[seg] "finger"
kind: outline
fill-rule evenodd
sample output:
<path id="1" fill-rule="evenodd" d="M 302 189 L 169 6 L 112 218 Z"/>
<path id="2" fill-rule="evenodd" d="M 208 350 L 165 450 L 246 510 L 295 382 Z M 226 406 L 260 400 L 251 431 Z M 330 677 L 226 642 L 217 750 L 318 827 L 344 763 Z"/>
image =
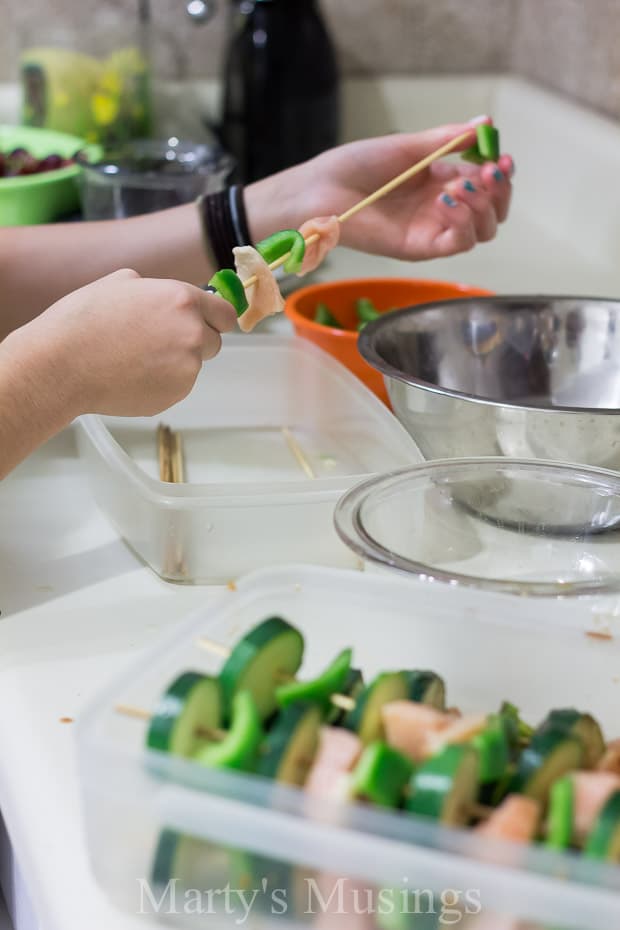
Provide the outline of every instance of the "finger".
<path id="1" fill-rule="evenodd" d="M 220 352 L 222 345 L 221 333 L 205 323 L 205 332 L 202 351 L 202 356 L 203 360 L 207 361 L 215 357 Z"/>
<path id="2" fill-rule="evenodd" d="M 469 178 L 462 178 L 448 184 L 445 189 L 453 198 L 469 206 L 472 212 L 478 241 L 485 242 L 492 240 L 496 235 L 498 222 L 494 206 L 485 188 L 476 184 Z"/>
<path id="3" fill-rule="evenodd" d="M 441 230 L 435 238 L 434 242 L 438 257 L 468 251 L 474 247 L 477 240 L 473 213 L 467 204 L 458 201 L 445 192 L 437 198 L 436 207 L 441 225 Z"/>
<path id="4" fill-rule="evenodd" d="M 507 154 L 503 154 L 505 155 L 501 155 L 498 161 L 498 166 L 503 173 L 508 177 L 511 178 L 514 176 L 516 169 L 514 161 L 512 157 Z"/>
<path id="5" fill-rule="evenodd" d="M 512 188 L 511 182 L 505 173 L 494 163 L 486 163 L 481 170 L 481 178 L 485 187 L 490 194 L 495 208 L 498 222 L 503 222 L 507 217 L 509 210 Z"/>
<path id="6" fill-rule="evenodd" d="M 235 329 L 237 324 L 237 315 L 234 309 L 230 303 L 222 298 L 214 294 L 205 292 L 198 289 L 199 293 L 198 307 L 204 320 L 208 326 L 220 333 L 224 333 L 229 332 Z"/>
<path id="7" fill-rule="evenodd" d="M 433 179 L 443 183 L 459 176 L 459 171 L 457 166 L 447 161 L 435 161 L 429 168 L 430 175 Z"/>
<path id="8" fill-rule="evenodd" d="M 99 280 L 134 280 L 140 278 L 140 274 L 135 270 L 128 268 L 122 268 L 110 273 Z"/>

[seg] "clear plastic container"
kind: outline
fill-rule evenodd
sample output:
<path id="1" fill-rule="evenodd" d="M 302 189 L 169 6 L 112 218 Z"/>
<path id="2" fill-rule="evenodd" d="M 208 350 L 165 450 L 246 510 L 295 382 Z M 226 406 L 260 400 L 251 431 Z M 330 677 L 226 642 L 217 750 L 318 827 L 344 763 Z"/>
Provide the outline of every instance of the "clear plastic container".
<path id="1" fill-rule="evenodd" d="M 189 583 L 225 583 L 251 570 L 284 561 L 302 561 L 344 567 L 356 567 L 358 558 L 340 542 L 333 526 L 333 510 L 341 494 L 366 476 L 420 460 L 415 445 L 398 421 L 363 385 L 333 359 L 304 340 L 262 336 L 235 336 L 225 339 L 221 355 L 205 365 L 190 396 L 156 418 L 103 418 L 88 416 L 80 419 L 79 446 L 89 466 L 94 497 L 120 534 L 146 563 L 167 580 Z M 156 435 L 160 420 L 182 434 L 187 484 L 164 483 L 159 480 Z M 288 429 L 315 477 L 309 479 L 291 449 L 282 428 Z"/>
<path id="2" fill-rule="evenodd" d="M 617 708 L 620 659 L 620 618 L 614 618 L 616 638 L 604 642 L 586 637 L 595 619 L 587 604 L 523 599 L 446 586 L 430 586 L 402 578 L 292 566 L 264 571 L 240 581 L 235 592 L 225 592 L 216 606 L 193 613 L 98 696 L 78 724 L 78 749 L 89 850 L 95 874 L 110 897 L 125 911 L 155 914 L 172 926 L 227 926 L 224 894 L 212 894 L 226 887 L 257 894 L 244 921 L 238 896 L 230 925 L 253 927 L 380 928 L 437 928 L 453 925 L 470 930 L 606 930 L 620 926 L 620 869 L 567 854 L 482 839 L 469 831 L 449 829 L 413 816 L 349 804 L 331 805 L 259 777 L 201 769 L 192 763 L 144 751 L 146 722 L 115 712 L 119 703 L 150 711 L 174 676 L 189 669 L 215 674 L 223 659 L 199 647 L 202 635 L 230 648 L 244 632 L 269 615 L 280 614 L 303 631 L 307 642 L 301 676 L 316 674 L 345 645 L 355 646 L 354 660 L 367 679 L 380 670 L 406 667 L 434 669 L 446 679 L 448 703 L 468 712 L 494 709 L 504 698 L 515 702 L 527 721 L 538 722 L 554 707 L 575 706 L 596 716 L 609 740 L 619 735 Z M 419 922 L 389 922 L 389 915 L 354 913 L 368 898 L 376 903 L 403 889 L 419 896 Z M 273 896 L 279 889 L 286 905 L 284 912 Z M 344 915 L 333 914 L 340 892 Z M 432 899 L 435 921 L 426 914 Z"/>
<path id="3" fill-rule="evenodd" d="M 424 579 L 522 595 L 565 597 L 591 594 L 620 596 L 620 476 L 612 471 L 557 463 L 499 458 L 439 460 L 369 479 L 348 492 L 337 505 L 335 520 L 340 537 L 363 559 L 366 566 L 396 569 Z"/>

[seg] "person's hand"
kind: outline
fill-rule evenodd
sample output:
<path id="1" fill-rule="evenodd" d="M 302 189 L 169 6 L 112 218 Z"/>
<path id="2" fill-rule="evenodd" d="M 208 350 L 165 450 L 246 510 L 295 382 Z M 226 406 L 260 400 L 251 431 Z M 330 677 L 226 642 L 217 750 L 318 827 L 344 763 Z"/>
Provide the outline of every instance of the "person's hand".
<path id="1" fill-rule="evenodd" d="M 13 335 L 22 341 L 29 340 L 35 357 L 54 357 L 59 385 L 69 386 L 78 399 L 78 411 L 124 416 L 149 416 L 168 408 L 190 392 L 204 360 L 214 357 L 221 347 L 221 334 L 236 327 L 236 314 L 229 303 L 194 286 L 173 280 L 143 279 L 135 271 L 121 270 L 69 294 Z"/>
<path id="2" fill-rule="evenodd" d="M 450 255 L 470 250 L 478 243 L 494 239 L 498 225 L 508 216 L 514 166 L 510 155 L 502 155 L 498 162 L 478 166 L 463 162 L 439 161 L 371 206 L 365 208 L 342 225 L 341 244 L 364 251 L 414 261 Z M 251 228 L 266 222 L 276 204 L 282 204 L 281 226 L 297 226 L 313 216 L 338 215 L 445 143 L 470 129 L 471 135 L 457 151 L 475 144 L 475 124 L 450 125 L 412 134 L 399 134 L 356 142 L 335 148 L 303 164 L 246 188 Z M 259 218 L 261 209 L 266 219 Z M 274 231 L 273 227 L 260 234 Z"/>

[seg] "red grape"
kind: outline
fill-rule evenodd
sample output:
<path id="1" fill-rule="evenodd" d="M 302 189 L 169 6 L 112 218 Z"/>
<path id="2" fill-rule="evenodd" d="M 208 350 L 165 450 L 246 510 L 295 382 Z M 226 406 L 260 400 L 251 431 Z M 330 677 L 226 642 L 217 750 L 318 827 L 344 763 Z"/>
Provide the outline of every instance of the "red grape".
<path id="1" fill-rule="evenodd" d="M 74 163 L 74 159 L 64 158 L 55 152 L 39 159 L 22 147 L 18 147 L 9 152 L 0 153 L 0 178 L 23 176 L 57 170 Z"/>

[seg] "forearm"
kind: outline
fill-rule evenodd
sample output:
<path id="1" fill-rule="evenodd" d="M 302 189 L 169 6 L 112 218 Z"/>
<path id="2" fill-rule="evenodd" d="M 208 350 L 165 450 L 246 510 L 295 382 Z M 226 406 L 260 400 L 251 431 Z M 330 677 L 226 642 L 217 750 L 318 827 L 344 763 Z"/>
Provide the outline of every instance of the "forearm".
<path id="1" fill-rule="evenodd" d="M 30 320 L 64 295 L 111 272 L 124 267 L 132 268 L 145 277 L 174 278 L 196 284 L 204 284 L 215 270 L 207 257 L 198 211 L 193 203 L 162 212 L 127 219 L 88 223 L 76 223 L 0 229 L 0 340 L 8 333 Z"/>
<path id="2" fill-rule="evenodd" d="M 57 300 L 74 290 L 120 268 L 132 268 L 144 277 L 172 278 L 199 285 L 206 283 L 216 269 L 205 243 L 199 212 L 192 203 L 164 211 L 121 220 L 6 228 L 0 228 L 0 340 L 10 332 L 32 319 Z M 316 213 L 311 202 L 313 188 L 302 169 L 290 169 L 247 187 L 245 195 L 251 237 L 256 241 L 282 228 L 297 227 Z M 301 170 L 306 183 L 295 182 Z"/>
<path id="3" fill-rule="evenodd" d="M 64 351 L 53 343 L 47 344 L 30 333 L 27 327 L 10 335 L 0 346 L 0 480 L 41 444 L 65 427 L 81 412 L 80 398 L 81 394 L 64 360 Z"/>

